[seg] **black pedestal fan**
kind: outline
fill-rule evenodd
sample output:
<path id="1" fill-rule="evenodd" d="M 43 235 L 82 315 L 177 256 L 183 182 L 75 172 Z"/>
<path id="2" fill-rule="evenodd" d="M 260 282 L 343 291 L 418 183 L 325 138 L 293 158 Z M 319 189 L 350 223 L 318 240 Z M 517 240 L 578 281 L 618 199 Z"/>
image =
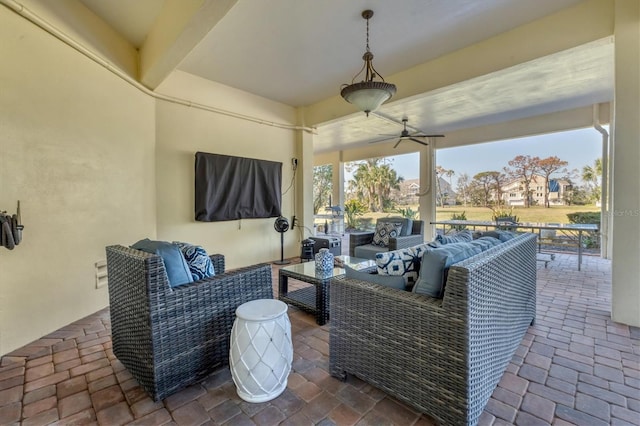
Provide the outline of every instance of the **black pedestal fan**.
<path id="1" fill-rule="evenodd" d="M 278 265 L 282 265 L 292 263 L 289 261 L 284 259 L 284 234 L 289 228 L 289 223 L 287 218 L 280 216 L 274 221 L 274 229 L 280 233 L 281 239 L 281 260 L 273 262 Z"/>

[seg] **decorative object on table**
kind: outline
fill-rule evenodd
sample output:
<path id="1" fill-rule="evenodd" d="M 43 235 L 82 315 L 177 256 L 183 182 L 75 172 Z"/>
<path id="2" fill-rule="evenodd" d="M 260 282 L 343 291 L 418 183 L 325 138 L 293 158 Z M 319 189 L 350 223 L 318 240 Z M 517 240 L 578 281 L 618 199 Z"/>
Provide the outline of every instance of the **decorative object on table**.
<path id="1" fill-rule="evenodd" d="M 288 376 L 291 370 L 293 355 L 291 336 L 291 326 L 287 313 L 288 306 L 283 302 L 274 299 L 253 300 L 241 305 L 236 309 L 236 318 L 232 330 L 229 357 L 231 374 L 237 389 L 238 396 L 245 401 L 256 403 L 268 401 L 277 397 L 286 389 Z"/>
<path id="2" fill-rule="evenodd" d="M 330 251 L 330 250 L 326 248 L 322 248 L 315 256 L 315 266 L 316 272 L 325 273 L 329 272 L 333 270 L 334 262 L 334 255 Z"/>
<path id="3" fill-rule="evenodd" d="M 0 211 L 0 245 L 10 250 L 14 250 L 15 246 L 19 245 L 22 239 L 22 231 L 25 227 L 21 224 L 20 201 L 17 201 L 17 209 L 16 213 L 12 215 L 4 211 Z"/>
<path id="4" fill-rule="evenodd" d="M 289 228 L 289 223 L 286 217 L 280 216 L 274 221 L 274 229 L 280 233 L 281 245 L 281 259 L 273 263 L 280 265 L 290 264 L 290 261 L 284 259 L 284 239 L 283 235 Z"/>
<path id="5" fill-rule="evenodd" d="M 375 13 L 371 10 L 364 10 L 361 15 L 366 21 L 366 50 L 363 56 L 364 64 L 361 70 L 353 78 L 351 84 L 344 84 L 340 93 L 343 98 L 348 102 L 353 104 L 368 116 L 371 111 L 375 111 L 382 104 L 393 96 L 396 92 L 396 85 L 385 82 L 384 78 L 373 68 L 372 61 L 374 56 L 371 52 L 369 46 L 369 20 Z M 355 81 L 364 70 L 364 79 L 356 83 Z M 374 81 L 376 77 L 380 77 L 381 81 Z"/>

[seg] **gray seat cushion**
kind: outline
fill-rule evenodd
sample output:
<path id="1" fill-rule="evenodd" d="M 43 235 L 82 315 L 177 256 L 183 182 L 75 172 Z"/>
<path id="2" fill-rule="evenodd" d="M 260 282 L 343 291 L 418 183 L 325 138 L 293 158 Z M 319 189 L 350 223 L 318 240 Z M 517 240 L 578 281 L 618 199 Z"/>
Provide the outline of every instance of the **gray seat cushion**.
<path id="1" fill-rule="evenodd" d="M 367 245 L 355 246 L 354 253 L 355 257 L 359 258 L 375 260 L 377 253 L 387 252 L 389 250 L 388 247 L 384 247 L 372 244 L 365 244 Z"/>
<path id="2" fill-rule="evenodd" d="M 369 282 L 380 285 L 401 290 L 405 290 L 405 286 L 406 284 L 404 278 L 400 276 L 380 275 L 376 273 L 372 274 L 360 271 L 355 270 L 345 265 L 345 274 L 346 278 L 351 278 Z"/>

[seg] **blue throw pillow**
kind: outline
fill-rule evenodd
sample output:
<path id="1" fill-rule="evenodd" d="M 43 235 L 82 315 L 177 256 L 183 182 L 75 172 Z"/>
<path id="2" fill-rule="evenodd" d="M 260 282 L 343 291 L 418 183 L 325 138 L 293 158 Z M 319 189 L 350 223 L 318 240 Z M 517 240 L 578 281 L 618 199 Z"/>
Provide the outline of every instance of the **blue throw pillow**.
<path id="1" fill-rule="evenodd" d="M 156 254 L 162 257 L 170 286 L 173 287 L 184 284 L 193 282 L 193 278 L 182 252 L 178 246 L 164 241 L 156 241 L 145 239 L 137 242 L 130 247 L 145 252 Z"/>
<path id="2" fill-rule="evenodd" d="M 438 234 L 434 240 L 442 244 L 448 244 L 462 242 L 468 242 L 473 240 L 473 233 L 469 230 L 463 230 L 451 235 L 444 235 Z"/>
<path id="3" fill-rule="evenodd" d="M 203 247 L 182 242 L 174 242 L 180 249 L 187 263 L 188 267 L 191 272 L 194 281 L 198 281 L 205 278 L 210 277 L 215 275 L 214 267 L 211 260 L 206 251 Z"/>
<path id="4" fill-rule="evenodd" d="M 401 276 L 394 276 L 386 275 L 372 274 L 365 272 L 355 270 L 346 265 L 345 266 L 345 274 L 346 278 L 356 279 L 369 282 L 380 285 L 401 290 L 405 290 L 405 279 Z"/>
<path id="5" fill-rule="evenodd" d="M 478 237 L 491 237 L 499 239 L 501 242 L 505 242 L 515 237 L 515 235 L 513 232 L 501 230 L 494 230 L 490 231 L 481 232 Z"/>
<path id="6" fill-rule="evenodd" d="M 450 266 L 467 258 L 473 256 L 482 252 L 481 247 L 467 242 L 461 243 L 453 243 L 442 246 L 426 252 L 423 256 L 418 280 L 413 288 L 413 292 L 426 295 L 437 298 L 443 298 L 446 275 Z"/>
<path id="7" fill-rule="evenodd" d="M 479 238 L 474 240 L 470 242 L 469 243 L 469 244 L 480 247 L 482 251 L 484 251 L 496 245 L 501 244 L 501 242 L 499 239 L 491 237 L 481 237 Z"/>

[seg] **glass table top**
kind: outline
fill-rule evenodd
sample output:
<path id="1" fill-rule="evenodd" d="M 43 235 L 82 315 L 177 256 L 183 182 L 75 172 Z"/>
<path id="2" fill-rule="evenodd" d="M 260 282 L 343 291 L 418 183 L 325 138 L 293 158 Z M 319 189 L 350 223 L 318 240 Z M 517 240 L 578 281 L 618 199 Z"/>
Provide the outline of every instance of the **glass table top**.
<path id="1" fill-rule="evenodd" d="M 280 269 L 285 270 L 297 274 L 317 278 L 330 278 L 340 276 L 345 274 L 345 268 L 337 266 L 334 260 L 334 267 L 330 274 L 328 271 L 327 274 L 317 273 L 315 269 L 315 261 L 310 261 L 284 267 Z M 359 270 L 371 268 L 376 266 L 376 262 L 373 260 L 359 258 L 348 256 L 336 256 L 335 259 L 342 262 L 337 264 L 346 265 L 353 269 Z"/>

